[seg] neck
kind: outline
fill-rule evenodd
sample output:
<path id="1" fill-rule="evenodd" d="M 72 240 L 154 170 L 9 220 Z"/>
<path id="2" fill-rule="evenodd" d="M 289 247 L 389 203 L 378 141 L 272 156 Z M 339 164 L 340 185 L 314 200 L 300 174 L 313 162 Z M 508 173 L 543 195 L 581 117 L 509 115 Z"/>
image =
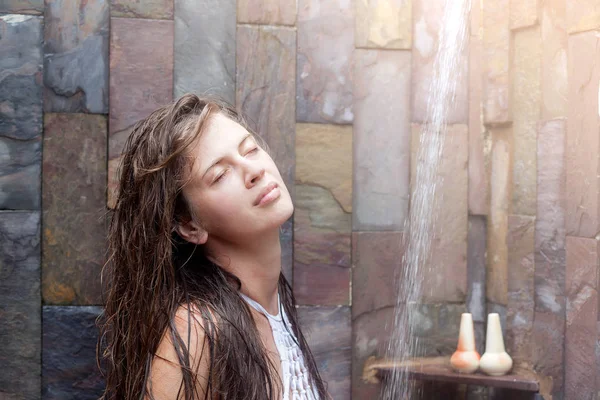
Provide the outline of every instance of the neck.
<path id="1" fill-rule="evenodd" d="M 270 314 L 278 314 L 278 284 L 281 271 L 281 248 L 278 229 L 274 231 L 260 235 L 260 239 L 241 243 L 233 243 L 224 241 L 217 238 L 209 238 L 206 247 L 210 258 L 221 267 L 238 277 L 242 283 L 241 292 L 261 304 Z"/>

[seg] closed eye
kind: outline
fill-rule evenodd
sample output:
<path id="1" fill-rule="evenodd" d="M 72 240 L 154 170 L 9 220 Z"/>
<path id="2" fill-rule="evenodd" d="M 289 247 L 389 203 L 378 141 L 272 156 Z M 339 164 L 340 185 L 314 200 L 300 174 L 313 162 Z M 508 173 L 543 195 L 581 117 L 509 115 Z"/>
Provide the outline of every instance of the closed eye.
<path id="1" fill-rule="evenodd" d="M 225 169 L 222 173 L 219 174 L 213 182 L 213 184 L 218 182 L 222 180 L 228 172 L 229 169 Z"/>
<path id="2" fill-rule="evenodd" d="M 246 155 L 251 154 L 258 152 L 259 148 L 257 147 L 256 147 L 252 149 L 247 152 Z"/>

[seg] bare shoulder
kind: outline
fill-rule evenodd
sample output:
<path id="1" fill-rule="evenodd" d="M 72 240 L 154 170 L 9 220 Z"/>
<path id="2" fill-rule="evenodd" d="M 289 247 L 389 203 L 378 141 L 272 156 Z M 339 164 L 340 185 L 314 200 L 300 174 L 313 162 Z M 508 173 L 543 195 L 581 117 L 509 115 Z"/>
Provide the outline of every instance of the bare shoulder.
<path id="1" fill-rule="evenodd" d="M 194 390 L 199 398 L 204 398 L 208 384 L 208 374 L 210 362 L 209 347 L 207 341 L 206 326 L 198 307 L 185 305 L 179 307 L 171 324 L 163 334 L 151 366 L 148 384 L 148 389 L 157 400 L 166 400 L 182 398 L 184 390 L 182 386 L 183 379 L 182 364 L 180 360 L 183 356 L 184 363 L 188 365 L 195 383 Z"/>

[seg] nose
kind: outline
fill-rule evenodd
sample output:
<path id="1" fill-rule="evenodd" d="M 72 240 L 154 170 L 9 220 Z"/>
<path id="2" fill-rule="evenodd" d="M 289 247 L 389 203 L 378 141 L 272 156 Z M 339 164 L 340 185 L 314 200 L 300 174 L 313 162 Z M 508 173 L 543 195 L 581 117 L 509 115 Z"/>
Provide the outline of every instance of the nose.
<path id="1" fill-rule="evenodd" d="M 248 189 L 251 188 L 260 182 L 265 173 L 265 169 L 261 164 L 256 161 L 246 160 L 245 167 L 245 185 Z"/>

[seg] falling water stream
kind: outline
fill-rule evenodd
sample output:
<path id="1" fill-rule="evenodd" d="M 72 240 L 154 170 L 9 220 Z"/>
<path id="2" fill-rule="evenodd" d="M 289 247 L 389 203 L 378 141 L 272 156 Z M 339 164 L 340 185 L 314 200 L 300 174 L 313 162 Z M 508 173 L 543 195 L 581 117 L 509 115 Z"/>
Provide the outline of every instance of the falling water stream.
<path id="1" fill-rule="evenodd" d="M 392 333 L 386 357 L 395 360 L 404 360 L 421 352 L 418 338 L 414 333 L 416 325 L 416 315 L 410 311 L 413 304 L 418 304 L 422 296 L 424 270 L 434 268 L 430 263 L 431 237 L 436 228 L 434 214 L 436 189 L 440 184 L 437 172 L 445 137 L 447 115 L 455 100 L 456 85 L 459 80 L 461 56 L 467 37 L 470 0 L 447 0 L 439 33 L 439 44 L 434 63 L 433 74 L 428 93 L 427 104 L 428 122 L 422 125 L 415 184 L 412 193 L 410 211 L 405 228 L 405 253 L 403 259 L 403 267 L 398 277 L 397 288 L 398 292 L 395 317 L 393 322 Z M 413 384 L 408 378 L 406 368 L 395 368 L 382 389 L 382 400 L 408 400 L 419 396 Z"/>

